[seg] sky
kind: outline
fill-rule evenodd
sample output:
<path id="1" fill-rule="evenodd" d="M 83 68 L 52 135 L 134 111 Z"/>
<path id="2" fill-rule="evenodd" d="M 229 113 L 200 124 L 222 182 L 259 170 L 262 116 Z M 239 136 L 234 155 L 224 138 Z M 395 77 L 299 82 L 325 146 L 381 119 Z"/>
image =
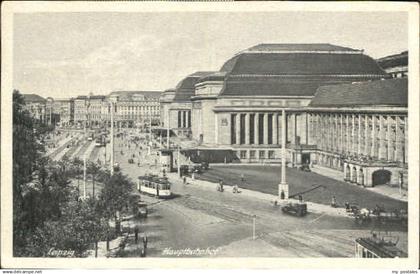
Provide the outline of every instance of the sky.
<path id="1" fill-rule="evenodd" d="M 102 12 L 65 13 L 20 13 L 14 15 L 13 39 L 13 87 L 24 93 L 35 93 L 44 97 L 67 98 L 91 93 L 105 95 L 116 90 L 151 90 L 162 91 L 174 87 L 184 77 L 196 71 L 218 71 L 223 63 L 237 52 L 261 43 L 327 43 L 364 50 L 367 55 L 377 58 L 402 52 L 408 48 L 407 13 L 385 12 L 329 12 L 232 12 L 228 13 L 216 12 L 107 13 Z"/>

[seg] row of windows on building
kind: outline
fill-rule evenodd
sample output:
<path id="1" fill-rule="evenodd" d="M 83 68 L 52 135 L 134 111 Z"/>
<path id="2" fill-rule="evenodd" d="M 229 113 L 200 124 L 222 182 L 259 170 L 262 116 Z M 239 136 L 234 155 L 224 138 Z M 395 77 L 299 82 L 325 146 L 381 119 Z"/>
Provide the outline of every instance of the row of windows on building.
<path id="1" fill-rule="evenodd" d="M 178 110 L 177 122 L 178 128 L 190 128 L 191 126 L 191 111 L 189 110 L 181 111 L 183 110 L 179 111 Z"/>
<path id="2" fill-rule="evenodd" d="M 275 159 L 275 151 L 273 150 L 239 150 L 239 155 L 237 156 L 241 159 Z"/>
<path id="3" fill-rule="evenodd" d="M 275 114 L 231 114 L 231 144 L 276 144 L 276 136 L 274 136 L 277 132 L 275 129 L 277 125 L 275 117 Z M 249 121 L 245 118 L 249 115 Z M 266 119 L 266 122 L 263 121 Z"/>

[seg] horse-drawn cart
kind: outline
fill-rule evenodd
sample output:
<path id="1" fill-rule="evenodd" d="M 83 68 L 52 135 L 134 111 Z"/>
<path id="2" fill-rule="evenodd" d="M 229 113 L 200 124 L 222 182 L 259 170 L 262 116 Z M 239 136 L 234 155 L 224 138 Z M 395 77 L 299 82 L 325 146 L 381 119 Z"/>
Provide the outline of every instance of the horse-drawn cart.
<path id="1" fill-rule="evenodd" d="M 376 206 L 375 209 L 371 210 L 364 208 L 360 209 L 356 207 L 352 207 L 351 213 L 354 217 L 357 224 L 361 225 L 375 221 L 380 224 L 393 224 L 391 223 L 397 224 L 408 225 L 408 216 L 407 211 L 402 209 L 398 210 L 386 211 L 383 207 Z"/>

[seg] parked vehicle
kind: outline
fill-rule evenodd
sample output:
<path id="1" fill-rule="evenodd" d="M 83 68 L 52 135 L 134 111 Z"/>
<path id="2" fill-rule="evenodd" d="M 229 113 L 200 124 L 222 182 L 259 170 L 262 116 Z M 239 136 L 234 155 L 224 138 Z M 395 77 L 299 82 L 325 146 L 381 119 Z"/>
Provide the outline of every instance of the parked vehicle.
<path id="1" fill-rule="evenodd" d="M 147 204 L 143 202 L 138 202 L 137 218 L 138 217 L 143 218 L 147 218 L 148 214 Z"/>
<path id="2" fill-rule="evenodd" d="M 300 170 L 307 172 L 311 172 L 311 170 L 308 164 L 303 164 L 305 165 L 300 166 Z"/>
<path id="3" fill-rule="evenodd" d="M 201 165 L 199 164 L 196 164 L 188 166 L 188 172 L 192 174 L 193 173 L 200 173 L 202 172 L 201 167 Z"/>
<path id="4" fill-rule="evenodd" d="M 289 203 L 287 204 L 281 208 L 283 213 L 289 214 L 294 216 L 301 217 L 305 216 L 307 213 L 307 204 L 305 203 Z"/>
<path id="5" fill-rule="evenodd" d="M 189 169 L 188 165 L 181 165 L 180 167 L 180 171 L 181 175 L 186 174 L 188 174 L 189 170 Z"/>
<path id="6" fill-rule="evenodd" d="M 209 163 L 207 162 L 202 162 L 201 165 L 201 169 L 204 170 L 208 170 L 209 168 Z"/>

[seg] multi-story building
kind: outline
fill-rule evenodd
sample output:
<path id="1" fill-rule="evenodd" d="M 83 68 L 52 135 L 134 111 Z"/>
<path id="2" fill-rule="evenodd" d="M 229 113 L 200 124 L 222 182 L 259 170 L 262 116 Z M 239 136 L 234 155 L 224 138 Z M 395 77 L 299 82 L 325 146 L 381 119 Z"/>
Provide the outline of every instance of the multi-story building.
<path id="1" fill-rule="evenodd" d="M 170 106 L 174 98 L 175 94 L 175 89 L 169 89 L 164 91 L 161 95 L 159 100 L 160 104 L 160 124 L 161 126 L 166 128 L 170 126 L 170 122 L 169 118 L 170 118 L 169 114 Z"/>
<path id="2" fill-rule="evenodd" d="M 53 112 L 59 115 L 59 122 L 61 126 L 69 126 L 73 124 L 74 120 L 74 99 L 72 98 L 59 98 L 54 100 L 53 107 Z"/>
<path id="3" fill-rule="evenodd" d="M 290 165 L 299 166 L 305 163 L 325 166 L 341 172 L 346 180 L 368 186 L 373 186 L 381 182 L 396 183 L 406 170 L 407 85 L 405 80 L 394 80 L 378 65 L 376 61 L 359 50 L 327 44 L 261 44 L 236 54 L 223 65 L 219 72 L 202 75 L 194 84 L 196 93 L 183 101 L 186 106 L 190 104 L 192 109 L 191 122 L 192 138 L 199 142 L 200 148 L 215 149 L 232 149 L 241 161 L 250 162 L 280 161 L 282 142 L 286 142 L 287 158 Z M 175 88 L 174 104 L 178 96 L 186 96 Z M 170 115 L 171 129 L 178 121 Z M 281 135 L 285 128 L 285 136 Z"/>
<path id="4" fill-rule="evenodd" d="M 77 126 L 83 126 L 87 119 L 87 115 L 88 97 L 86 96 L 79 96 L 74 99 L 74 124 Z"/>
<path id="5" fill-rule="evenodd" d="M 23 94 L 24 101 L 25 103 L 24 108 L 29 112 L 32 117 L 41 122 L 45 122 L 46 99 L 38 95 L 34 94 Z"/>
<path id="6" fill-rule="evenodd" d="M 86 110 L 88 115 L 86 116 L 88 126 L 98 127 L 99 126 L 103 124 L 102 109 L 103 106 L 106 102 L 106 96 L 100 95 L 92 95 L 88 97 L 87 105 L 86 106 L 87 110 Z"/>
<path id="7" fill-rule="evenodd" d="M 380 67 L 386 71 L 390 76 L 394 78 L 398 78 L 407 77 L 408 75 L 408 51 L 405 51 L 398 54 L 388 56 L 378 59 L 377 61 Z"/>
<path id="8" fill-rule="evenodd" d="M 192 119 L 192 104 L 191 99 L 195 94 L 195 86 L 198 81 L 203 77 L 214 73 L 215 72 L 202 71 L 198 71 L 188 76 L 180 81 L 174 90 L 170 90 L 166 92 L 164 100 L 164 106 L 167 116 L 164 117 L 164 120 L 161 120 L 162 123 L 169 123 L 169 127 L 179 136 L 185 136 L 189 137 L 191 135 Z"/>
<path id="9" fill-rule="evenodd" d="M 110 102 L 113 102 L 114 108 L 115 108 L 114 119 L 116 126 L 121 127 L 143 127 L 146 125 L 159 125 L 160 117 L 160 109 L 159 98 L 162 92 L 154 91 L 116 91 L 109 94 L 108 101 L 102 107 L 102 119 L 110 122 Z"/>
<path id="10" fill-rule="evenodd" d="M 316 146 L 311 150 L 292 150 L 297 157 L 303 158 L 304 154 L 309 154 L 305 158 L 314 163 L 341 171 L 345 180 L 365 186 L 372 186 L 382 183 L 398 184 L 402 178 L 407 176 L 408 122 L 407 116 L 408 96 L 407 79 L 392 79 L 350 84 L 334 85 L 320 87 L 306 110 L 308 125 L 308 143 Z"/>

